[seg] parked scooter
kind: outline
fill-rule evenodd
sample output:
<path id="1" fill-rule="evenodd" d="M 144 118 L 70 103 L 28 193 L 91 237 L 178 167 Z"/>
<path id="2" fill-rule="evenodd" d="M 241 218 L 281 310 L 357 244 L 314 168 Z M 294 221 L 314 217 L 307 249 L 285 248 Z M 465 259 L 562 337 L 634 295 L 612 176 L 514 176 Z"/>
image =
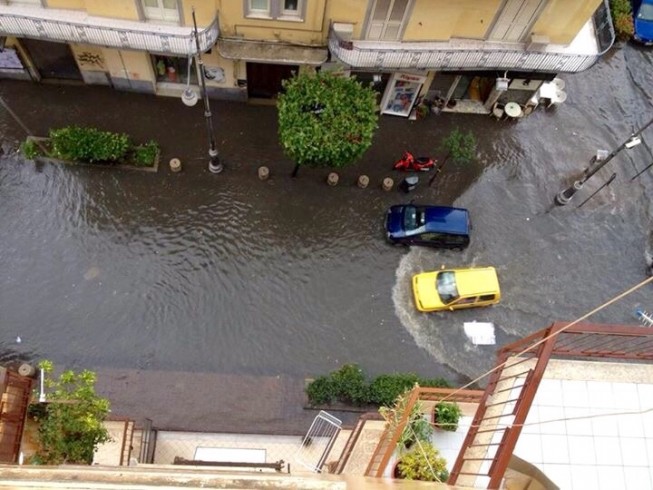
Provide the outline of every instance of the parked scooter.
<path id="1" fill-rule="evenodd" d="M 394 163 L 394 170 L 409 171 L 428 171 L 435 167 L 436 160 L 430 157 L 419 157 L 415 158 L 411 152 L 405 151 L 401 159 Z"/>

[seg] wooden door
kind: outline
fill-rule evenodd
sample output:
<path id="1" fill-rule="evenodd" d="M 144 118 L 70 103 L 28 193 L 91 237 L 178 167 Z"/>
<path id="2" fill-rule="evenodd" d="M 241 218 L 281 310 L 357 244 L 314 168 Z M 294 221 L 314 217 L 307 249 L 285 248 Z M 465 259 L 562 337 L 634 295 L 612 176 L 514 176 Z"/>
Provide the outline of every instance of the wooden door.
<path id="1" fill-rule="evenodd" d="M 372 5 L 368 22 L 366 34 L 366 39 L 371 40 L 394 41 L 400 40 L 404 23 L 406 19 L 410 0 L 372 0 Z"/>

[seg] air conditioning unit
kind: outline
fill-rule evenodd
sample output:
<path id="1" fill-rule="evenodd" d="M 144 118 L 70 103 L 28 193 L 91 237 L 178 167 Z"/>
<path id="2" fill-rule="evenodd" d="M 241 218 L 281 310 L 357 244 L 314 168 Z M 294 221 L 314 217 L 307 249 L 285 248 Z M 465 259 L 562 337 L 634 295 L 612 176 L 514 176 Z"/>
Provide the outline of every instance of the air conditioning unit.
<path id="1" fill-rule="evenodd" d="M 527 50 L 540 51 L 545 49 L 550 44 L 550 40 L 548 36 L 535 34 L 531 34 L 526 48 Z"/>

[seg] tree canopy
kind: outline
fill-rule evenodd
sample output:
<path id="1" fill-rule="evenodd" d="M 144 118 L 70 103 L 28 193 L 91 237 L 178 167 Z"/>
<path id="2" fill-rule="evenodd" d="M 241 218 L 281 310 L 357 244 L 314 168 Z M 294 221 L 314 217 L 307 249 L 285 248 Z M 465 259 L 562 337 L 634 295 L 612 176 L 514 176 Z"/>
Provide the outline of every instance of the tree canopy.
<path id="1" fill-rule="evenodd" d="M 33 461 L 42 464 L 60 464 L 64 463 L 91 464 L 97 445 L 111 440 L 103 423 L 109 412 L 109 402 L 95 393 L 96 374 L 87 370 L 76 373 L 70 370 L 63 371 L 58 378 L 53 376 L 53 364 L 49 361 L 42 361 L 39 365 L 45 372 L 45 385 L 47 402 L 30 405 L 30 414 L 38 423 L 39 450 Z"/>
<path id="2" fill-rule="evenodd" d="M 340 168 L 352 163 L 360 157 L 371 145 L 374 132 L 377 127 L 376 100 L 374 91 L 353 79 L 331 75 L 327 73 L 297 75 L 283 82 L 285 92 L 280 95 L 278 103 L 279 133 L 281 144 L 286 154 L 298 165 Z"/>

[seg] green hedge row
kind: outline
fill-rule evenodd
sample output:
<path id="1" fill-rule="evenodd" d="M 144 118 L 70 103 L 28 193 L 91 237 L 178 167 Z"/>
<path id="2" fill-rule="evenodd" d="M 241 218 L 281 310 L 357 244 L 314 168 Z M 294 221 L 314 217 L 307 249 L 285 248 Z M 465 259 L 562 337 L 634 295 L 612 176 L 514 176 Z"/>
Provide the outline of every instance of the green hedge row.
<path id="1" fill-rule="evenodd" d="M 307 386 L 306 390 L 309 401 L 312 405 L 323 405 L 332 403 L 336 401 L 357 406 L 367 405 L 388 406 L 392 404 L 399 395 L 412 388 L 416 383 L 423 387 L 452 387 L 444 378 L 423 378 L 413 373 L 384 374 L 377 377 L 368 383 L 365 374 L 357 364 L 347 364 L 325 376 L 318 377 Z"/>
<path id="2" fill-rule="evenodd" d="M 50 141 L 44 151 L 32 140 L 25 141 L 21 146 L 21 151 L 29 160 L 41 155 L 45 152 L 47 156 L 70 161 L 88 163 L 110 164 L 123 163 L 145 167 L 154 166 L 159 150 L 157 143 L 152 141 L 139 145 L 134 145 L 127 134 L 104 131 L 90 127 L 69 126 L 63 128 L 51 130 L 49 134 Z"/>

